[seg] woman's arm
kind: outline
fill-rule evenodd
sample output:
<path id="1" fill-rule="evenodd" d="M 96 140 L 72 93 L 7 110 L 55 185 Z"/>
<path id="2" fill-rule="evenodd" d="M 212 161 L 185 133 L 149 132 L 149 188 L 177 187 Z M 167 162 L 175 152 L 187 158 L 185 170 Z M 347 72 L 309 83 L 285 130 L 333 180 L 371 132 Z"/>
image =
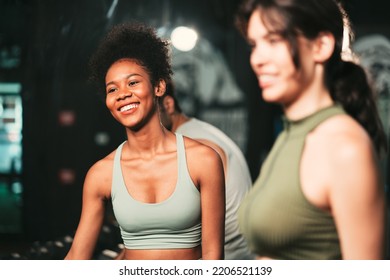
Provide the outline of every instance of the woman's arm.
<path id="1" fill-rule="evenodd" d="M 105 211 L 105 202 L 111 186 L 106 183 L 110 180 L 107 180 L 105 174 L 108 174 L 101 168 L 103 164 L 99 163 L 91 167 L 86 176 L 83 189 L 82 211 L 80 221 L 71 247 L 65 259 L 91 259 L 100 232 L 104 217 Z"/>
<path id="2" fill-rule="evenodd" d="M 217 152 L 209 147 L 203 146 L 197 153 L 197 164 L 199 172 L 199 181 L 201 197 L 202 225 L 202 259 L 218 260 L 224 258 L 224 238 L 225 216 L 225 181 L 222 161 Z"/>
<path id="3" fill-rule="evenodd" d="M 364 131 L 355 130 L 341 138 L 333 153 L 332 165 L 334 169 L 329 194 L 331 210 L 335 220 L 340 240 L 342 255 L 343 259 L 384 259 L 385 237 L 385 205 L 384 186 L 382 182 L 377 159 L 369 138 Z"/>

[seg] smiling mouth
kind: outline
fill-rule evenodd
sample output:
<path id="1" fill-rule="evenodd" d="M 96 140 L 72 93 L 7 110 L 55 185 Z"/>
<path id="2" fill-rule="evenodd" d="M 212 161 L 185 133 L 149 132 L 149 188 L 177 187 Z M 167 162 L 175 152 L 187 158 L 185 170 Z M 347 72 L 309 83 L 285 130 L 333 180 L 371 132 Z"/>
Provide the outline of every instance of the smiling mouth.
<path id="1" fill-rule="evenodd" d="M 264 75 L 259 75 L 258 78 L 259 83 L 261 87 L 267 87 L 273 84 L 275 80 L 275 77 L 273 75 L 263 74 Z"/>
<path id="2" fill-rule="evenodd" d="M 121 112 L 129 111 L 130 110 L 138 107 L 140 105 L 137 103 L 131 103 L 133 104 L 129 104 L 119 108 L 118 110 Z"/>

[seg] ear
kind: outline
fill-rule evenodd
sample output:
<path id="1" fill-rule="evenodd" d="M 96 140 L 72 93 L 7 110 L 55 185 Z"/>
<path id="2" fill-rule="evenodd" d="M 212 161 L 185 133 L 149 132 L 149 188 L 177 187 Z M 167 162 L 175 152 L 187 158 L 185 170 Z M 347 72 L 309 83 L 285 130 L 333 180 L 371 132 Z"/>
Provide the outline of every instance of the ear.
<path id="1" fill-rule="evenodd" d="M 164 110 L 170 115 L 175 113 L 175 102 L 173 98 L 171 96 L 167 95 L 163 97 L 163 102 Z"/>
<path id="2" fill-rule="evenodd" d="M 163 96 L 165 94 L 166 88 L 166 84 L 165 80 L 161 79 L 162 80 L 159 80 L 158 84 L 155 88 L 155 95 L 159 97 Z"/>
<path id="3" fill-rule="evenodd" d="M 317 62 L 322 63 L 326 61 L 332 56 L 335 46 L 335 39 L 333 35 L 329 32 L 321 32 L 318 36 L 314 41 L 314 50 L 313 48 L 314 56 L 314 60 Z"/>

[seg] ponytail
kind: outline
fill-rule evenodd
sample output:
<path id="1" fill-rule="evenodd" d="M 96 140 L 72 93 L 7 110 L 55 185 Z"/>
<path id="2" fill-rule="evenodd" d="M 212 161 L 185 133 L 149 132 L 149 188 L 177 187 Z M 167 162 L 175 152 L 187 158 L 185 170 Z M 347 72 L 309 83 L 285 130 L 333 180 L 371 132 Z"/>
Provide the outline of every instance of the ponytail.
<path id="1" fill-rule="evenodd" d="M 363 68 L 354 62 L 338 60 L 337 65 L 333 65 L 333 71 L 325 71 L 328 73 L 333 73 L 333 75 L 328 75 L 326 78 L 327 87 L 330 89 L 331 95 L 334 101 L 341 104 L 346 112 L 361 124 L 369 134 L 374 144 L 376 151 L 380 154 L 387 151 L 387 145 L 386 136 L 379 115 L 374 94 L 365 72 Z M 329 68 L 332 62 L 326 66 Z"/>
<path id="2" fill-rule="evenodd" d="M 340 1 L 328 0 L 315 1 L 291 0 L 286 1 L 254 0 L 247 0 L 242 3 L 238 12 L 236 24 L 240 31 L 246 36 L 249 18 L 255 9 L 261 9 L 272 31 L 277 31 L 288 41 L 291 47 L 292 56 L 295 66 L 299 69 L 300 63 L 297 42 L 297 33 L 309 39 L 315 39 L 322 31 L 330 32 L 336 40 L 334 52 L 325 65 L 325 84 L 335 102 L 341 104 L 346 112 L 362 125 L 371 137 L 376 150 L 380 154 L 387 151 L 387 145 L 386 136 L 379 115 L 373 91 L 363 68 L 354 62 L 342 60 L 342 54 L 350 54 L 343 44 L 346 38 L 349 44 L 353 38 L 352 28 L 347 14 L 343 8 Z M 276 30 L 273 23 L 278 23 L 282 30 Z"/>

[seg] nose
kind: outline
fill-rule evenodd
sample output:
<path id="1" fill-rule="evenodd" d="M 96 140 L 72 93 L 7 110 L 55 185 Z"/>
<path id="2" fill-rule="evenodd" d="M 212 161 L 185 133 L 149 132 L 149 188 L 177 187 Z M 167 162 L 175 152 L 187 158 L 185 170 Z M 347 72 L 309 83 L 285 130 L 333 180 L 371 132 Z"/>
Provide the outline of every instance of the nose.
<path id="1" fill-rule="evenodd" d="M 265 64 L 267 59 L 267 58 L 264 51 L 263 52 L 260 48 L 256 47 L 257 48 L 253 48 L 250 55 L 250 63 L 253 69 L 258 68 Z"/>
<path id="2" fill-rule="evenodd" d="M 127 98 L 132 96 L 133 95 L 131 91 L 127 89 L 123 89 L 125 90 L 121 90 L 118 92 L 117 99 L 118 100 L 123 100 Z"/>

